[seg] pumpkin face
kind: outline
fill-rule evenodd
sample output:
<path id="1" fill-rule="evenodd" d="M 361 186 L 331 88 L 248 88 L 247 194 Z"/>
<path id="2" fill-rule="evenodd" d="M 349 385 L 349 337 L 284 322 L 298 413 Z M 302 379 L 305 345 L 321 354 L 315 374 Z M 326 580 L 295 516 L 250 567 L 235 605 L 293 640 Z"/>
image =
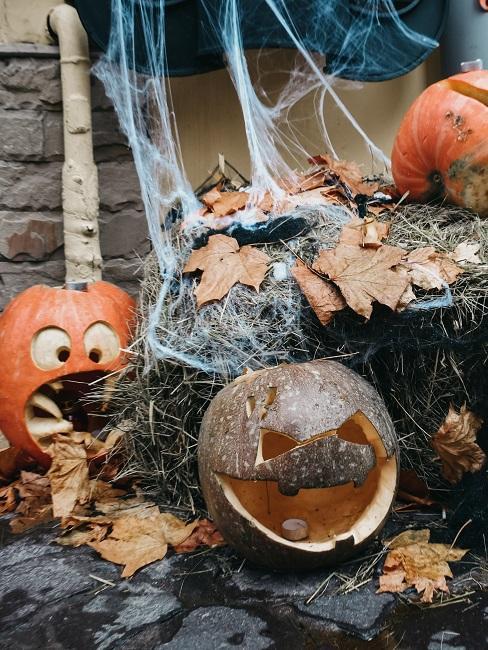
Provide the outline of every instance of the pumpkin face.
<path id="1" fill-rule="evenodd" d="M 400 193 L 409 192 L 409 199 L 425 201 L 435 198 L 445 198 L 450 202 L 469 208 L 483 215 L 488 215 L 488 70 L 480 70 L 459 74 L 434 84 L 423 92 L 406 113 L 395 140 L 392 156 L 392 172 L 395 183 Z"/>
<path id="2" fill-rule="evenodd" d="M 333 361 L 316 361 L 300 364 L 284 365 L 244 375 L 218 393 L 204 416 L 199 439 L 199 471 L 202 488 L 209 512 L 226 541 L 254 563 L 277 569 L 311 568 L 341 560 L 355 553 L 379 531 L 388 513 L 395 495 L 397 480 L 397 443 L 394 429 L 383 402 L 374 389 L 354 372 Z M 291 536 L 287 528 L 290 524 L 293 530 Z"/>
<path id="3" fill-rule="evenodd" d="M 25 291 L 12 301 L 0 318 L 0 428 L 12 444 L 23 449 L 42 464 L 49 466 L 50 458 L 44 451 L 53 433 L 67 433 L 73 430 L 94 432 L 97 425 L 96 406 L 86 403 L 91 390 L 100 390 L 104 377 L 121 369 L 127 360 L 122 350 L 129 343 L 130 325 L 134 316 L 134 302 L 130 296 L 116 286 L 101 281 L 89 284 L 86 291 L 35 286 Z"/>

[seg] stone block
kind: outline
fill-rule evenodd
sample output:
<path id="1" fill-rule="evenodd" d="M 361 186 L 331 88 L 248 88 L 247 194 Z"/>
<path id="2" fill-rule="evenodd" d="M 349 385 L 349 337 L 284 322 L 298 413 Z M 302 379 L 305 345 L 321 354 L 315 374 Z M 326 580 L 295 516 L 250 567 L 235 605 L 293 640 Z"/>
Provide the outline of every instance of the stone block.
<path id="1" fill-rule="evenodd" d="M 44 154 L 43 117 L 41 113 L 31 110 L 5 110 L 0 109 L 0 131 L 3 135 L 0 139 L 0 158 L 6 160 L 41 160 Z"/>
<path id="2" fill-rule="evenodd" d="M 4 309 L 10 300 L 20 292 L 36 284 L 46 284 L 50 286 L 59 286 L 63 285 L 65 272 L 63 260 L 38 263 L 28 262 L 19 263 L 11 262 L 0 262 L 0 309 Z"/>
<path id="3" fill-rule="evenodd" d="M 33 109 L 42 107 L 61 109 L 61 85 L 59 69 L 59 62 L 55 59 L 17 58 L 0 60 L 0 106 L 11 109 Z"/>
<path id="4" fill-rule="evenodd" d="M 0 226 L 1 230 L 0 245 L 0 255 L 7 259 L 16 261 L 45 260 L 55 251 L 63 245 L 63 232 L 62 213 L 0 212 Z"/>
<path id="5" fill-rule="evenodd" d="M 61 181 L 62 163 L 58 162 L 41 163 L 27 162 L 23 163 L 0 161 L 0 210 L 59 210 L 61 206 Z"/>
<path id="6" fill-rule="evenodd" d="M 104 258 L 144 256 L 149 252 L 149 246 L 147 226 L 144 212 L 128 208 L 115 213 L 102 212 L 100 216 L 100 230 L 101 250 Z"/>
<path id="7" fill-rule="evenodd" d="M 98 165 L 98 169 L 100 193 L 100 208 L 111 212 L 115 212 L 129 206 L 137 209 L 142 210 L 143 206 L 140 191 L 139 182 L 135 167 L 132 161 L 122 161 L 118 162 L 103 162 Z"/>
<path id="8" fill-rule="evenodd" d="M 103 268 L 103 279 L 109 282 L 111 282 L 125 290 L 131 295 L 137 298 L 139 292 L 140 282 L 142 278 L 142 262 L 138 259 L 129 260 L 122 258 L 104 260 Z"/>
<path id="9" fill-rule="evenodd" d="M 13 57 L 0 60 L 0 106 L 12 109 L 46 108 L 50 110 L 62 110 L 62 100 L 59 59 L 55 58 L 49 59 L 30 57 Z M 92 109 L 112 109 L 112 102 L 106 95 L 103 84 L 92 74 Z"/>

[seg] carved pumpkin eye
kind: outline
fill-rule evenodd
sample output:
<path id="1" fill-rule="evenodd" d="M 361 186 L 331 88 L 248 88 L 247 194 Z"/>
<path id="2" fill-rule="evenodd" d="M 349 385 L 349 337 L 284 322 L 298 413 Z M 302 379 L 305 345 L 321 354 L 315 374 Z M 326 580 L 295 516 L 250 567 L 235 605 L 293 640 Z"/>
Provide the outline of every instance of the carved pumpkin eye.
<path id="1" fill-rule="evenodd" d="M 50 370 L 61 367 L 69 358 L 71 349 L 71 339 L 66 331 L 57 327 L 48 327 L 41 330 L 34 335 L 31 345 L 31 355 L 34 362 L 41 370 Z"/>
<path id="2" fill-rule="evenodd" d="M 119 355 L 120 351 L 120 341 L 118 336 L 114 329 L 107 323 L 101 321 L 93 323 L 85 332 L 84 337 L 84 346 L 86 354 L 92 362 L 103 364 L 111 361 Z"/>

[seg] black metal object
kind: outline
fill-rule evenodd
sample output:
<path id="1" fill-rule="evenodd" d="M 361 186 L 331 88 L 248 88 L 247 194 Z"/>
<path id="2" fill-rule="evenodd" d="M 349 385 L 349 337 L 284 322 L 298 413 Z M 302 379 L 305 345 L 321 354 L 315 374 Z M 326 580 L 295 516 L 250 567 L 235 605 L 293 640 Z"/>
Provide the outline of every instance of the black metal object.
<path id="1" fill-rule="evenodd" d="M 433 49 L 431 43 L 420 43 L 404 52 L 400 43 L 395 43 L 398 31 L 388 11 L 379 11 L 378 19 L 382 24 L 382 42 L 378 42 L 378 33 L 374 29 L 364 46 L 372 53 L 371 65 L 360 67 L 352 54 L 340 53 L 343 43 L 335 42 L 340 31 L 325 24 L 322 33 L 313 22 L 317 2 L 329 0 L 289 0 L 286 5 L 293 24 L 309 49 L 326 55 L 328 73 L 339 69 L 341 77 L 365 81 L 379 81 L 394 78 L 410 71 L 426 59 Z M 200 73 L 224 67 L 222 46 L 213 26 L 224 0 L 166 0 L 165 15 L 167 64 L 165 71 L 170 76 L 182 76 Z M 248 49 L 268 47 L 293 48 L 293 43 L 264 0 L 240 0 L 243 10 L 242 31 L 244 47 Z M 408 28 L 435 40 L 441 36 L 444 25 L 448 0 L 392 0 L 400 18 Z M 93 43 L 104 51 L 109 47 L 111 12 L 111 0 L 72 0 Z M 142 5 L 149 10 L 156 34 L 161 22 L 158 0 L 125 0 L 135 4 L 135 68 L 142 72 L 150 72 L 138 6 Z M 335 7 L 334 19 L 346 30 L 355 21 L 369 22 L 362 0 L 330 0 Z M 388 46 L 396 48 L 397 53 L 385 66 L 383 58 L 375 60 L 375 53 L 379 55 Z"/>

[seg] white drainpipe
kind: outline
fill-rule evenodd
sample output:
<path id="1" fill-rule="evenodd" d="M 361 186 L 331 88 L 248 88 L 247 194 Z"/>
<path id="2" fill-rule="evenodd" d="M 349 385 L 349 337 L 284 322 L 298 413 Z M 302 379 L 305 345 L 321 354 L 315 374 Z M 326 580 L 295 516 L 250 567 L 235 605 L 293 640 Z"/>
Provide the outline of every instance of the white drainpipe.
<path id="1" fill-rule="evenodd" d="M 67 285 L 74 283 L 91 282 L 101 279 L 102 258 L 100 248 L 98 225 L 99 201 L 97 169 L 93 157 L 90 88 L 90 61 L 87 35 L 74 8 L 65 4 L 59 4 L 51 10 L 48 20 L 50 28 L 57 36 L 59 41 L 62 87 L 65 161 L 63 166 L 62 185 L 66 279 Z"/>

